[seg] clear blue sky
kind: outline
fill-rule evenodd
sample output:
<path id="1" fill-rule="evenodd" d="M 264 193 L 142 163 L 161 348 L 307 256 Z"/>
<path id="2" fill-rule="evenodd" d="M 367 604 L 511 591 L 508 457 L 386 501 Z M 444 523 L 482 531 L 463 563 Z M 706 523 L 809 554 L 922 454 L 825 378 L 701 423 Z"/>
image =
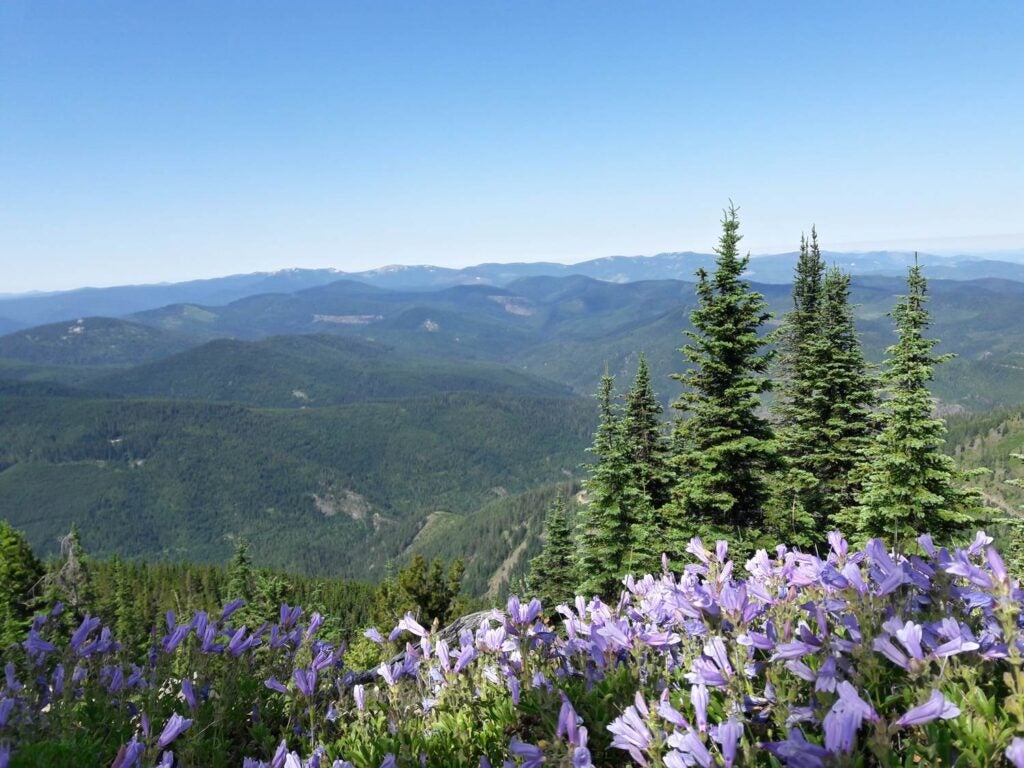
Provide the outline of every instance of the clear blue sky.
<path id="1" fill-rule="evenodd" d="M 189 278 L 297 266 L 357 270 L 390 263 L 468 264 L 488 260 L 578 260 L 606 255 L 711 249 L 728 198 L 740 205 L 746 246 L 755 253 L 791 250 L 814 221 L 828 250 L 880 248 L 979 251 L 1024 247 L 1024 2 L 1007 2 L 518 2 L 213 2 L 2 0 L 0 18 L 0 292 Z"/>

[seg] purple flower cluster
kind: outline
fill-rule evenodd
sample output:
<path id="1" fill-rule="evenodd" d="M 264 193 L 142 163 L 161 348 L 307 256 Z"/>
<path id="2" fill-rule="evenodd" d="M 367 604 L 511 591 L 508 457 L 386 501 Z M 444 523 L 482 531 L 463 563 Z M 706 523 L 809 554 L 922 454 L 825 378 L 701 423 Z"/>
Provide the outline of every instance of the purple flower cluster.
<path id="1" fill-rule="evenodd" d="M 829 552 L 815 555 L 779 547 L 773 552 L 759 551 L 738 569 L 723 541 L 711 549 L 695 538 L 686 550 L 695 558 L 679 572 L 626 578 L 617 604 L 580 597 L 546 615 L 540 601 L 510 598 L 504 611 L 494 610 L 455 635 L 431 630 L 407 613 L 387 636 L 372 627 L 364 635 L 378 647 L 400 650 L 368 673 L 346 667 L 343 650 L 317 639 L 324 618 L 314 613 L 303 626 L 301 608 L 282 605 L 278 621 L 253 628 L 228 623 L 240 604 L 230 603 L 219 616 L 200 612 L 182 623 L 171 612 L 146 666 L 132 665 L 100 621 L 87 616 L 63 650 L 45 635 L 46 616 L 34 622 L 23 647 L 31 683 L 10 663 L 0 693 L 0 746 L 11 725 L 42 717 L 45 708 L 95 685 L 135 709 L 137 732 L 114 759 L 119 768 L 142 764 L 143 757 L 174 763 L 169 747 L 184 749 L 196 731 L 191 725 L 220 693 L 198 673 L 170 678 L 155 676 L 162 659 L 207 658 L 261 672 L 262 697 L 250 703 L 254 724 L 268 701 L 289 714 L 288 731 L 269 762 L 249 758 L 251 768 L 339 768 L 357 757 L 344 749 L 358 738 L 413 742 L 425 743 L 460 706 L 502 697 L 517 709 L 524 700 L 553 701 L 558 713 L 548 732 L 522 731 L 501 746 L 504 766 L 570 765 L 579 768 L 631 759 L 637 765 L 692 766 L 767 765 L 770 758 L 797 767 L 825 766 L 868 751 L 884 766 L 896 749 L 929 749 L 921 726 L 953 728 L 964 718 L 981 717 L 967 697 L 976 688 L 990 696 L 1024 701 L 1024 644 L 1020 628 L 1023 592 L 983 533 L 965 547 L 948 551 L 922 535 L 913 554 L 897 555 L 875 540 L 856 551 L 838 534 L 829 535 Z M 978 746 L 1024 767 L 1024 711 L 1006 706 L 1002 733 L 1022 734 L 1009 741 Z M 151 701 L 154 691 L 176 704 L 158 733 L 134 702 Z M 579 705 L 593 693 L 607 709 L 604 720 L 584 723 Z M 427 761 L 426 752 L 401 755 L 376 751 L 383 768 L 405 760 Z M 592 735 L 597 727 L 611 739 L 611 753 L 596 755 Z M 943 762 L 971 763 L 969 755 L 943 755 Z M 479 765 L 492 765 L 481 751 Z"/>

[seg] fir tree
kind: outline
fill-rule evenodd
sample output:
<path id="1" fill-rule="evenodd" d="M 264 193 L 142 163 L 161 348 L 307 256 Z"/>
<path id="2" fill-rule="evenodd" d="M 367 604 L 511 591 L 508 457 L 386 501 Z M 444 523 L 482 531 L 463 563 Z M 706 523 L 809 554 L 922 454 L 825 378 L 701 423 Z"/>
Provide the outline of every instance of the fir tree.
<path id="1" fill-rule="evenodd" d="M 793 288 L 794 309 L 786 316 L 781 336 L 781 391 L 776 407 L 780 453 L 785 461 L 785 470 L 777 479 L 773 510 L 774 526 L 782 537 L 793 543 L 808 545 L 823 540 L 841 510 L 850 506 L 857 489 L 855 478 L 875 428 L 871 410 L 875 402 L 873 378 L 869 375 L 855 330 L 852 309 L 849 302 L 849 278 L 836 268 L 825 273 L 814 228 L 809 244 L 802 239 Z"/>
<path id="2" fill-rule="evenodd" d="M 31 549 L 23 533 L 16 530 L 5 521 L 0 520 L 0 651 L 9 644 L 23 641 L 39 596 L 37 591 L 44 572 L 42 565 Z"/>
<path id="3" fill-rule="evenodd" d="M 561 493 L 554 501 L 547 514 L 544 525 L 544 540 L 542 552 L 531 561 L 529 583 L 532 591 L 541 601 L 549 613 L 553 613 L 554 609 L 558 604 L 572 600 L 578 580 L 576 569 L 575 548 L 570 528 L 568 504 Z"/>
<path id="4" fill-rule="evenodd" d="M 813 409 L 819 416 L 818 439 L 809 440 L 807 456 L 818 482 L 806 505 L 816 511 L 819 533 L 833 529 L 841 511 L 855 505 L 864 464 L 880 425 L 873 408 L 877 407 L 876 380 L 865 360 L 855 328 L 853 309 L 849 301 L 850 276 L 835 268 L 828 271 L 823 285 L 822 332 L 815 342 L 818 348 L 813 356 L 820 361 L 821 384 L 814 393 Z"/>
<path id="5" fill-rule="evenodd" d="M 610 598 L 618 594 L 624 559 L 628 550 L 631 531 L 622 499 L 628 483 L 628 459 L 626 454 L 622 420 L 614 403 L 614 379 L 606 373 L 602 378 L 598 394 L 600 421 L 592 447 L 588 449 L 598 459 L 590 468 L 590 476 L 585 485 L 589 498 L 580 515 L 579 538 L 580 547 L 579 570 L 582 580 L 581 591 L 587 594 Z"/>
<path id="6" fill-rule="evenodd" d="M 673 462 L 678 478 L 671 506 L 671 531 L 677 553 L 689 537 L 703 529 L 706 534 L 725 536 L 738 543 L 753 532 L 762 532 L 767 488 L 766 475 L 779 465 L 771 425 L 758 412 L 760 395 L 770 390 L 771 383 L 766 374 L 774 353 L 764 350 L 766 340 L 758 334 L 770 317 L 763 295 L 752 291 L 742 277 L 750 258 L 738 254 L 739 224 L 734 206 L 725 213 L 715 272 L 711 277 L 703 270 L 697 271 L 699 307 L 690 314 L 694 331 L 686 333 L 692 341 L 681 350 L 693 366 L 684 373 L 674 376 L 688 388 L 673 406 L 689 414 L 688 419 L 678 422 L 673 440 Z"/>
<path id="7" fill-rule="evenodd" d="M 839 519 L 857 530 L 863 537 L 883 537 L 893 546 L 901 545 L 905 538 L 913 539 L 922 532 L 930 532 L 939 540 L 948 538 L 964 529 L 978 511 L 977 496 L 959 486 L 952 458 L 943 453 L 945 426 L 944 421 L 932 417 L 933 401 L 928 388 L 935 365 L 949 359 L 950 355 L 933 355 L 933 348 L 939 341 L 923 337 L 931 321 L 925 305 L 927 284 L 916 261 L 908 276 L 908 294 L 903 296 L 891 314 L 897 328 L 898 342 L 888 348 L 884 381 L 888 397 L 883 405 L 884 427 L 870 449 L 858 506 L 842 514 Z"/>
<path id="8" fill-rule="evenodd" d="M 228 584 L 226 597 L 228 600 L 243 599 L 248 603 L 252 601 L 253 593 L 252 585 L 253 575 L 252 563 L 250 558 L 248 544 L 243 538 L 239 538 L 236 544 L 235 550 L 228 565 Z"/>
<path id="9" fill-rule="evenodd" d="M 666 450 L 661 421 L 662 408 L 653 390 L 646 358 L 641 354 L 633 385 L 628 395 L 622 422 L 622 428 L 627 469 L 627 482 L 624 492 L 625 517 L 630 529 L 630 551 L 627 556 L 626 570 L 633 573 L 654 572 L 660 567 L 660 557 L 664 549 L 664 534 L 658 512 L 668 502 L 668 475 Z"/>

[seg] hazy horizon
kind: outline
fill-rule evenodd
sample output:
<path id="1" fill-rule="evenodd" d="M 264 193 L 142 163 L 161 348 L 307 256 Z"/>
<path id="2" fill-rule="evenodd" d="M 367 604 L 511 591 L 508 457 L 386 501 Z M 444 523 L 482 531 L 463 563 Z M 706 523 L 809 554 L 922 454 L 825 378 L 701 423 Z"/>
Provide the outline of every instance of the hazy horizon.
<path id="1" fill-rule="evenodd" d="M 334 270 L 340 275 L 352 274 L 403 267 L 441 267 L 442 265 L 424 262 L 404 264 L 391 263 L 378 265 L 362 270 L 347 270 L 330 266 L 287 266 L 273 269 L 186 276 L 170 279 L 139 282 L 120 282 L 85 284 L 61 288 L 0 292 L 0 298 L 10 298 L 61 293 L 84 290 L 155 285 L 169 285 L 255 274 L 275 274 L 292 271 Z M 650 258 L 667 254 L 688 253 L 707 255 L 712 253 L 711 249 L 703 250 L 674 250 L 648 254 L 609 254 L 588 259 L 571 260 L 541 259 L 520 262 L 512 261 L 491 262 L 483 261 L 460 265 L 448 265 L 444 267 L 457 270 L 489 263 L 553 263 L 569 266 L 607 258 Z M 923 256 L 933 256 L 944 258 L 986 259 L 1016 263 L 1024 262 L 1024 250 L 1011 249 L 1006 251 L 972 252 L 952 250 L 947 253 L 936 251 L 917 251 Z M 900 249 L 872 249 L 840 251 L 825 247 L 823 254 L 853 256 L 883 253 L 910 255 L 916 251 Z M 796 255 L 795 250 L 767 253 L 750 253 L 752 260 L 773 256 Z"/>

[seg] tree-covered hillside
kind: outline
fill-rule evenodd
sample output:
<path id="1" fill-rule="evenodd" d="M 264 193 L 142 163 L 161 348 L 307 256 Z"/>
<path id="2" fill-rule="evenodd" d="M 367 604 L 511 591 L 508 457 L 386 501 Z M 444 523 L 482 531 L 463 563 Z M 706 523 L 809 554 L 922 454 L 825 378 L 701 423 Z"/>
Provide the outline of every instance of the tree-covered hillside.
<path id="1" fill-rule="evenodd" d="M 461 393 L 303 410 L 265 410 L 199 403 L 92 399 L 55 392 L 46 395 L 10 394 L 0 400 L 0 516 L 26 532 L 40 552 L 52 551 L 56 537 L 77 521 L 90 552 L 222 562 L 240 535 L 253 542 L 253 556 L 262 564 L 296 571 L 375 578 L 386 561 L 401 554 L 427 515 L 438 510 L 467 515 L 497 496 L 564 479 L 576 471 L 593 426 L 592 406 L 586 400 Z"/>
<path id="2" fill-rule="evenodd" d="M 456 360 L 444 361 L 400 352 L 380 344 L 359 339 L 320 334 L 316 336 L 273 337 L 253 342 L 228 339 L 216 340 L 171 357 L 89 380 L 90 389 L 124 395 L 244 403 L 268 407 L 316 407 L 362 401 L 422 396 L 439 392 L 476 392 L 547 397 L 572 396 L 569 387 L 494 364 Z"/>

